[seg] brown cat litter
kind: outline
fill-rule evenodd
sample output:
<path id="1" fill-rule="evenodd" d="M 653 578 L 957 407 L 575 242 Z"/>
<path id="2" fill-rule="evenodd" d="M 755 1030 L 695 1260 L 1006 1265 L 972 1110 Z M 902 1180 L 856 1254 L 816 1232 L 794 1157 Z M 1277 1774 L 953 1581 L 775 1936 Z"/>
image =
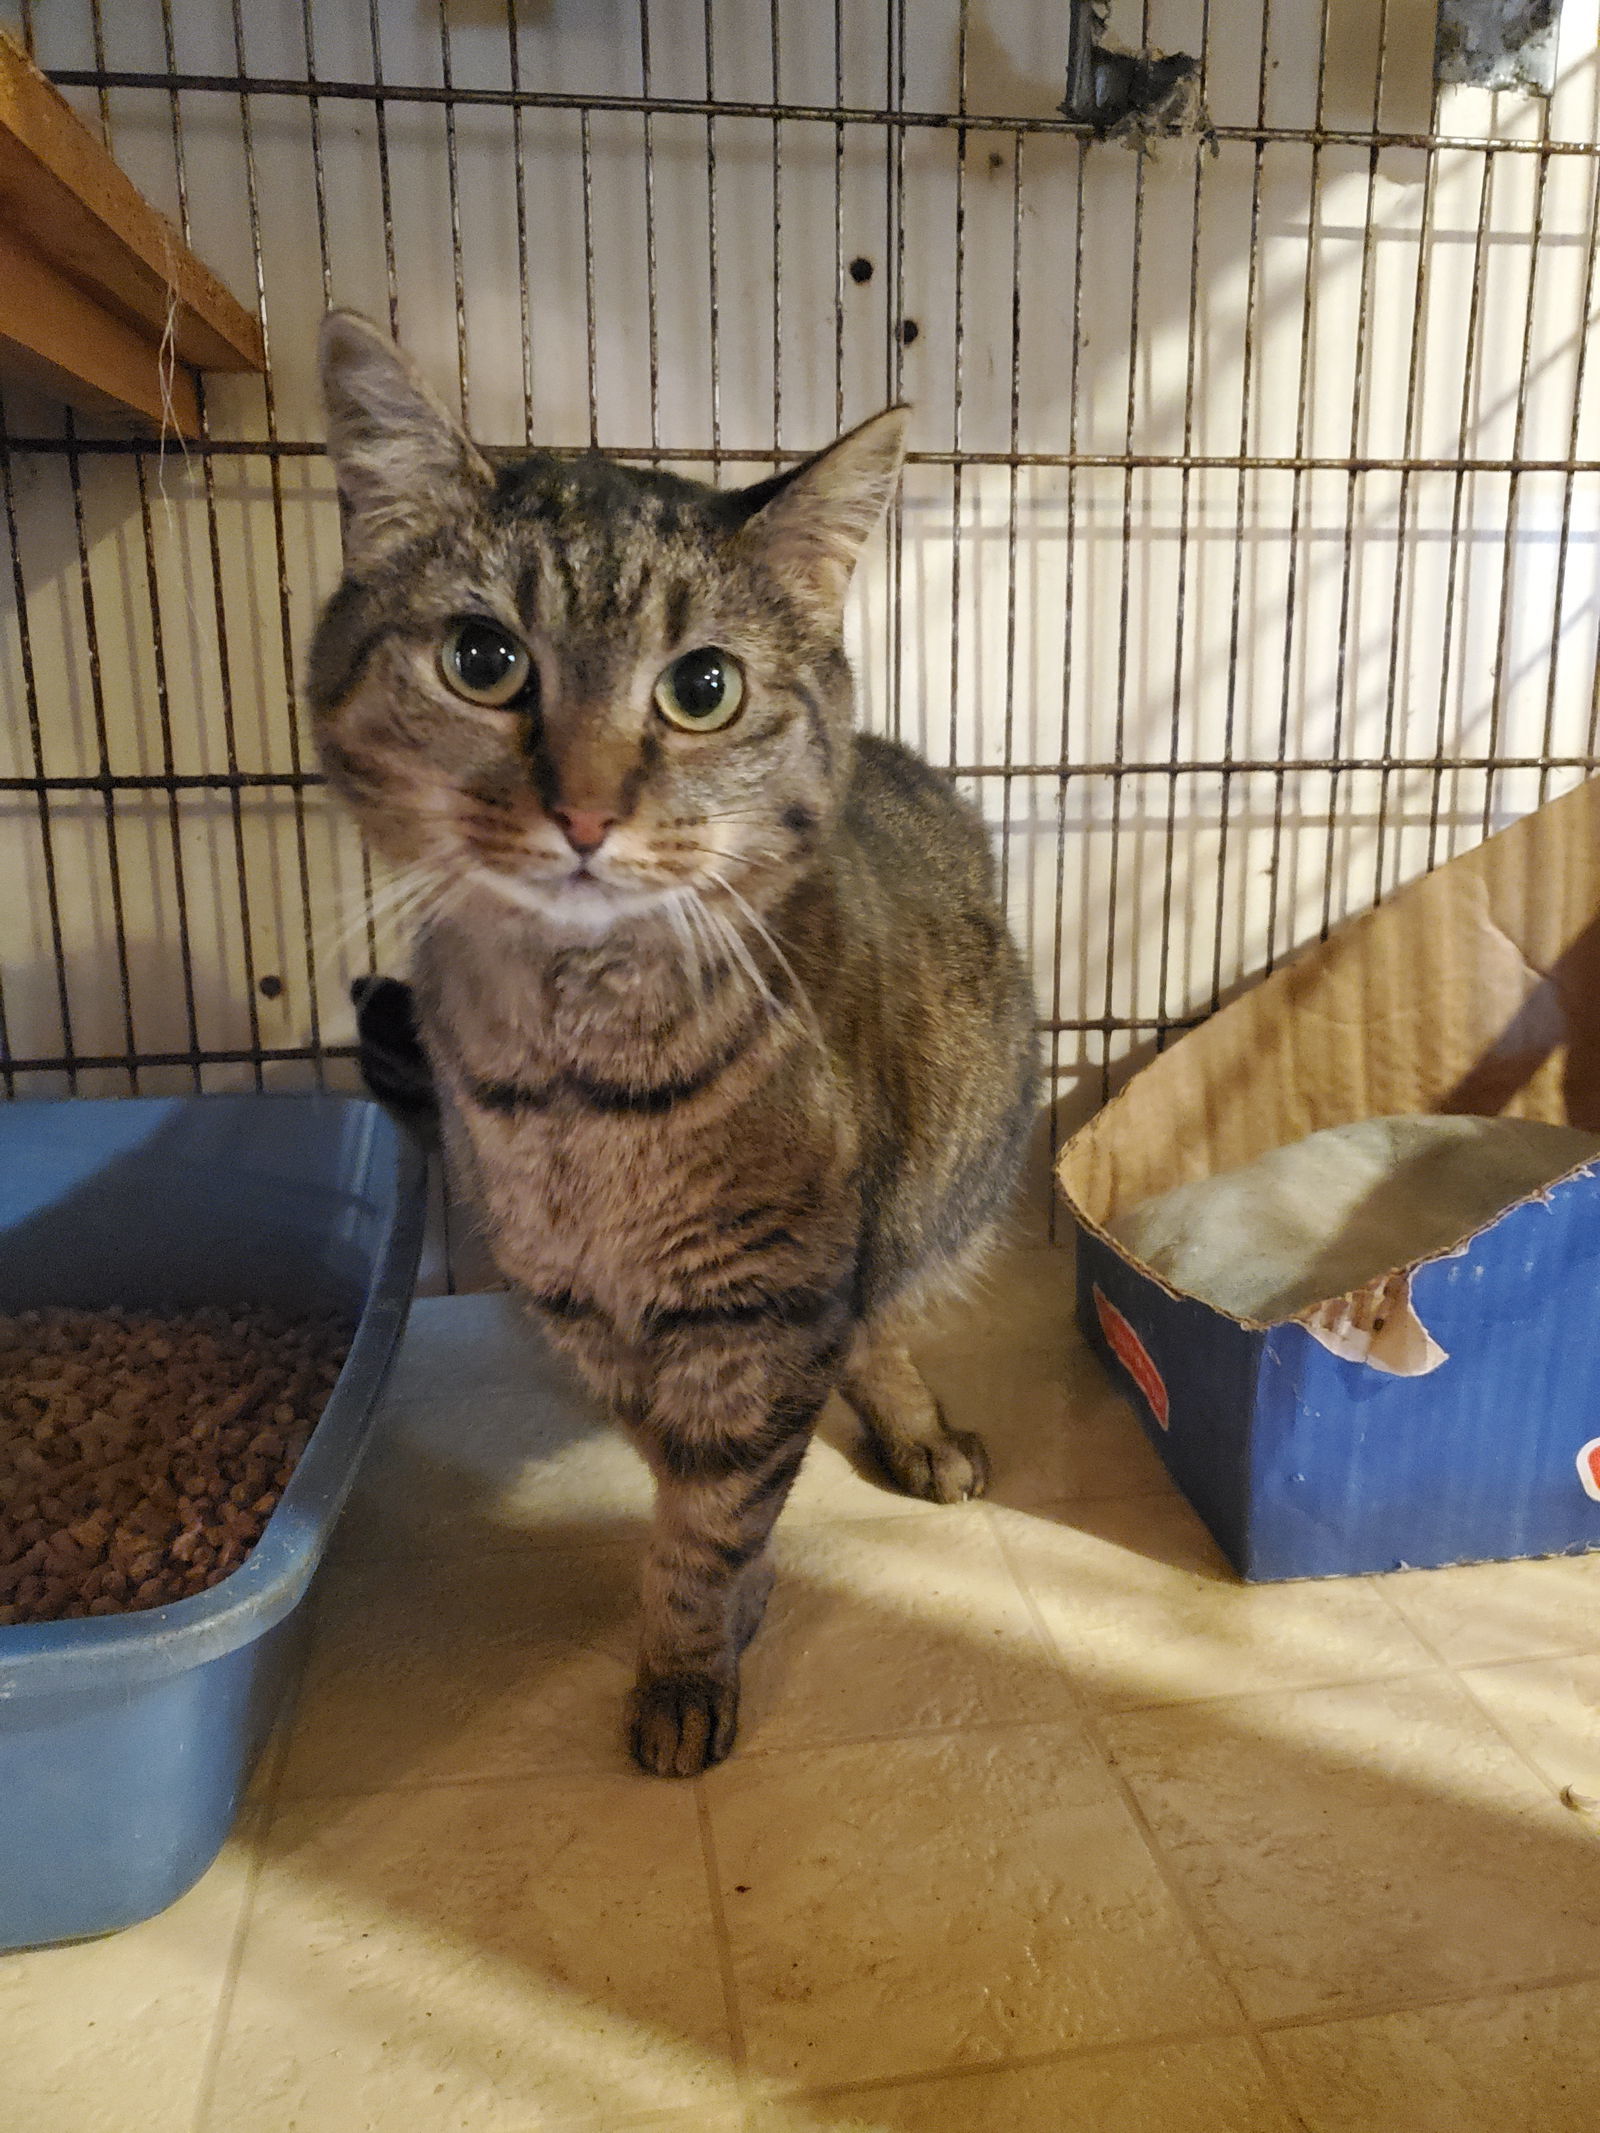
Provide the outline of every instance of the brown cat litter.
<path id="1" fill-rule="evenodd" d="M 0 1625 L 109 1615 L 160 1606 L 213 1586 L 237 1568 L 258 1540 L 329 1397 L 350 1342 L 351 1328 L 343 1317 L 292 1319 L 265 1309 L 211 1309 L 161 1316 L 114 1309 L 93 1312 L 53 1309 L 0 1318 Z"/>

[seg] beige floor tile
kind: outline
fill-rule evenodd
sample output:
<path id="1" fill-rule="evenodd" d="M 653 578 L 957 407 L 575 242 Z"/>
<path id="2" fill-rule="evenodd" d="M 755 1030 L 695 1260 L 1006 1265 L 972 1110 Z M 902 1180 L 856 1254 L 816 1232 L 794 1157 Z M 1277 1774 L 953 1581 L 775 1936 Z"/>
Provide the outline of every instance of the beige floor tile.
<path id="1" fill-rule="evenodd" d="M 1437 1650 L 1446 1663 L 1462 1666 L 1600 1648 L 1600 1553 L 1577 1557 L 1462 1566 L 1394 1574 L 1384 1579 L 1384 1589 L 1399 1611 Z"/>
<path id="2" fill-rule="evenodd" d="M 1059 1718 L 1071 1715 L 1071 1697 L 1053 1655 L 1039 1635 L 982 1509 L 964 1505 L 921 1521 L 900 1518 L 779 1528 L 773 1549 L 778 1578 L 766 1620 L 746 1659 L 740 1747 L 747 1752 L 802 1747 L 988 1721 Z"/>
<path id="3" fill-rule="evenodd" d="M 566 2121 L 545 2117 L 538 2122 L 539 2133 L 570 2124 L 573 2133 L 746 2133 L 746 2113 L 741 2105 L 734 2103 L 724 2108 L 702 2105 L 689 2110 L 650 2114 L 646 2117 L 619 2116 L 609 2108 L 600 2115 Z"/>
<path id="4" fill-rule="evenodd" d="M 647 1469 L 622 1434 L 605 1422 L 561 1360 L 553 1354 L 512 1298 L 502 1293 L 422 1298 L 413 1307 L 368 1456 L 339 1527 L 339 1546 L 344 1555 L 365 1557 L 451 1551 L 470 1556 L 520 1538 L 558 1547 L 617 1538 L 648 1518 L 653 1495 Z"/>
<path id="5" fill-rule="evenodd" d="M 470 1558 L 452 1555 L 330 1565 L 282 1779 L 284 1796 L 568 1770 L 623 1770 L 622 1713 L 636 1637 L 636 1550 L 623 1547 L 556 1551 L 523 1545 Z"/>
<path id="6" fill-rule="evenodd" d="M 1593 1801 L 1600 1817 L 1600 1656 L 1581 1655 L 1465 1670 L 1463 1678 L 1480 1701 L 1557 1788 L 1570 1788 L 1584 1801 Z M 1600 1831 L 1600 1818 L 1591 1823 Z"/>
<path id="7" fill-rule="evenodd" d="M 610 1424 L 508 1294 L 424 1298 L 414 1305 L 370 1453 L 339 1527 L 336 1550 L 339 1561 L 450 1552 L 470 1559 L 519 1540 L 560 1548 L 635 1537 L 649 1519 L 654 1493 L 645 1464 L 621 1432 Z M 784 1515 L 787 1522 L 924 1514 L 941 1509 L 901 1495 L 879 1475 L 862 1449 L 859 1424 L 838 1399 L 831 1401 Z"/>
<path id="8" fill-rule="evenodd" d="M 340 1559 L 450 1552 L 471 1555 L 522 1537 L 558 1548 L 614 1538 L 649 1519 L 652 1491 L 644 1465 L 508 1295 L 421 1298 L 414 1306 L 373 1446 L 338 1532 Z M 977 1429 L 990 1445 L 996 1500 L 1023 1504 L 1169 1489 L 1164 1471 L 1130 1413 L 1060 1315 L 1071 1308 L 1070 1254 L 1037 1248 L 1008 1254 L 984 1295 L 951 1308 L 918 1351 L 955 1427 Z M 832 1400 L 785 1513 L 787 1523 L 922 1515 L 932 1508 L 896 1492 L 877 1471 L 849 1409 Z M 460 1388 L 469 1382 L 471 1402 L 463 1411 Z"/>
<path id="9" fill-rule="evenodd" d="M 1274 2033 L 1265 2039 L 1310 2133 L 1519 2133 L 1591 2133 L 1600 2119 L 1600 1987 L 1590 1983 Z"/>
<path id="10" fill-rule="evenodd" d="M 995 1502 L 1022 1506 L 1141 1493 L 1172 1493 L 1171 1480 L 1133 1415 L 1073 1328 L 1072 1254 L 1062 1249 L 1020 1248 L 998 1255 L 976 1294 L 929 1320 L 912 1347 L 952 1426 L 982 1435 L 993 1467 L 989 1496 Z M 911 1500 L 891 1494 L 874 1504 L 884 1486 L 861 1448 L 860 1431 L 841 1401 L 833 1401 L 786 1517 L 869 1516 L 923 1509 Z"/>
<path id="11" fill-rule="evenodd" d="M 901 1493 L 883 1476 L 867 1448 L 860 1425 L 841 1398 L 833 1397 L 825 1405 L 818 1429 L 782 1515 L 784 1526 L 839 1520 L 942 1517 L 948 1507 L 932 1505 Z"/>
<path id="12" fill-rule="evenodd" d="M 250 1856 L 247 1823 L 197 1885 L 162 1915 L 102 1940 L 0 1957 L 0 2125 L 25 2133 L 172 2133 L 191 2124 L 233 1940 L 245 1897 Z"/>
<path id="13" fill-rule="evenodd" d="M 1582 1820 L 1561 1807 L 1510 1749 L 1455 1680 L 1439 1675 L 1122 1715 L 1104 1721 L 1104 1736 L 1252 2015 L 1261 2020 L 1380 2008 L 1437 1995 L 1490 1990 L 1600 1967 L 1600 1849 Z"/>
<path id="14" fill-rule="evenodd" d="M 1257 1690 L 1379 1677 L 1431 1667 L 1431 1656 L 1393 1612 L 1373 1580 L 1338 1580 L 1250 1586 L 1235 1577 L 1195 1514 L 1174 1494 L 1077 1505 L 1057 1510 L 1054 1520 L 1013 1513 L 998 1514 L 999 1530 L 1018 1575 L 1036 1602 L 1071 1677 L 1080 1690 L 1108 1709 L 1140 1708 Z"/>
<path id="15" fill-rule="evenodd" d="M 930 1311 L 919 1324 L 915 1346 L 930 1356 L 965 1357 L 980 1349 L 996 1354 L 1024 1353 L 1058 1361 L 1083 1353 L 1075 1322 L 1074 1255 L 1069 1249 L 1017 1244 L 994 1252 L 965 1294 Z"/>
<path id="16" fill-rule="evenodd" d="M 1296 2133 L 1295 2122 L 1277 2099 L 1252 2047 L 1240 2038 L 1223 2038 L 1195 2043 L 1095 2052 L 1036 2066 L 979 2073 L 820 2098 L 774 2099 L 752 2110 L 749 2133 Z"/>
<path id="17" fill-rule="evenodd" d="M 1058 1725 L 964 1733 L 730 1762 L 706 1781 L 740 2009 L 752 2071 L 779 2086 L 809 2087 L 895 2076 L 1096 2042 L 1200 2029 L 1229 2018 L 1232 2008 L 1175 1907 L 1138 1831 L 1077 1727 Z"/>
<path id="18" fill-rule="evenodd" d="M 285 1796 L 472 1778 L 623 1768 L 621 1716 L 637 1633 L 636 1550 L 598 1547 L 585 1550 L 499 1549 L 473 1561 L 455 1555 L 345 1563 L 329 1573 L 283 1780 Z M 1072 1702 L 1057 1662 L 1039 1636 L 982 1509 L 960 1506 L 917 1520 L 802 1521 L 779 1529 L 774 1551 L 778 1580 L 768 1618 L 747 1660 L 741 1745 L 751 1752 L 989 1721 L 1065 1716 Z"/>
<path id="19" fill-rule="evenodd" d="M 1075 1330 L 1074 1256 L 1068 1247 L 1015 1246 L 995 1254 L 969 1296 L 928 1316 L 912 1345 L 953 1426 L 982 1434 L 992 1463 L 991 1497 L 998 1502 L 1027 1504 L 1170 1489 L 1171 1482 L 1136 1420 Z"/>
<path id="20" fill-rule="evenodd" d="M 734 2105 L 722 1995 L 692 1789 L 620 1778 L 456 1786 L 300 1803 L 280 1811 L 270 1834 L 206 2121 L 206 2133 L 509 2133 L 630 2124 L 677 2110 L 707 2124 Z"/>
<path id="21" fill-rule="evenodd" d="M 991 1464 L 990 1500 L 1026 1508 L 1056 1502 L 1146 1493 L 1171 1494 L 1174 1486 L 1126 1402 L 1111 1387 L 1092 1355 L 1081 1349 L 1068 1356 L 1046 1356 L 986 1341 L 963 1354 L 919 1351 L 927 1379 L 954 1428 L 978 1431 L 986 1443 Z"/>
<path id="22" fill-rule="evenodd" d="M 733 2103 L 725 2109 L 703 2106 L 636 2119 L 631 2116 L 620 2118 L 608 2111 L 599 2116 L 571 2122 L 573 2133 L 746 2133 L 746 2114 L 742 2106 Z M 540 2133 L 556 2125 L 556 2121 L 546 2118 L 540 2122 Z"/>
<path id="23" fill-rule="evenodd" d="M 268 1808 L 275 1798 L 292 1741 L 294 1728 L 294 1703 L 292 1694 L 287 1698 L 281 1718 L 254 1765 L 241 1805 L 245 1811 Z"/>

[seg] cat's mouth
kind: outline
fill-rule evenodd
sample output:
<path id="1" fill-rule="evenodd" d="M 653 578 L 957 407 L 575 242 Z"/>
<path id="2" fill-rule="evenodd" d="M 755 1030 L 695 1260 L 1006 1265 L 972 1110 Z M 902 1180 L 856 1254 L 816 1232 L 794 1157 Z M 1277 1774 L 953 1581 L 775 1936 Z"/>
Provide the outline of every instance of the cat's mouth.
<path id="1" fill-rule="evenodd" d="M 582 854 L 561 873 L 539 882 L 537 886 L 558 897 L 577 889 L 592 889 L 614 897 L 633 897 L 655 891 L 660 885 L 650 878 L 630 878 L 630 869 L 621 868 L 598 852 Z"/>
<path id="2" fill-rule="evenodd" d="M 481 864 L 471 871 L 475 884 L 524 912 L 548 920 L 573 920 L 588 928 L 601 927 L 656 906 L 672 893 L 671 888 L 655 883 L 631 883 L 595 871 L 588 855 L 561 873 L 534 879 Z"/>

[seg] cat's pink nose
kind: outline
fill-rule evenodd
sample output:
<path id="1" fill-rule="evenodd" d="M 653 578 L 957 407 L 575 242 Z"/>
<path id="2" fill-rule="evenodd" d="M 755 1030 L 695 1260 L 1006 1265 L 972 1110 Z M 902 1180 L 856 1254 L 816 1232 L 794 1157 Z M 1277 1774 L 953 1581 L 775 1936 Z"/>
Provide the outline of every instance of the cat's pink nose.
<path id="1" fill-rule="evenodd" d="M 551 810 L 570 846 L 581 855 L 587 857 L 598 849 L 617 819 L 616 814 L 599 811 L 558 807 Z"/>

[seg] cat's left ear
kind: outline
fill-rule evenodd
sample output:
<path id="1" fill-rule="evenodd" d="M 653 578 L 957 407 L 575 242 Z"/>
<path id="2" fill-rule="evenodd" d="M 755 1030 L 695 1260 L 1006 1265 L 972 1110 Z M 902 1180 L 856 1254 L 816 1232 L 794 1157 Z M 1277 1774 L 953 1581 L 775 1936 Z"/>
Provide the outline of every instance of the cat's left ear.
<path id="1" fill-rule="evenodd" d="M 742 493 L 750 512 L 739 539 L 758 545 L 770 568 L 797 576 L 831 607 L 841 607 L 862 548 L 876 528 L 899 480 L 910 408 L 902 405 L 885 409 L 794 470 Z"/>
<path id="2" fill-rule="evenodd" d="M 319 373 L 332 460 L 342 504 L 347 570 L 358 572 L 470 507 L 494 485 L 492 470 L 402 351 L 383 331 L 355 312 L 336 309 L 325 318 L 319 342 Z"/>

